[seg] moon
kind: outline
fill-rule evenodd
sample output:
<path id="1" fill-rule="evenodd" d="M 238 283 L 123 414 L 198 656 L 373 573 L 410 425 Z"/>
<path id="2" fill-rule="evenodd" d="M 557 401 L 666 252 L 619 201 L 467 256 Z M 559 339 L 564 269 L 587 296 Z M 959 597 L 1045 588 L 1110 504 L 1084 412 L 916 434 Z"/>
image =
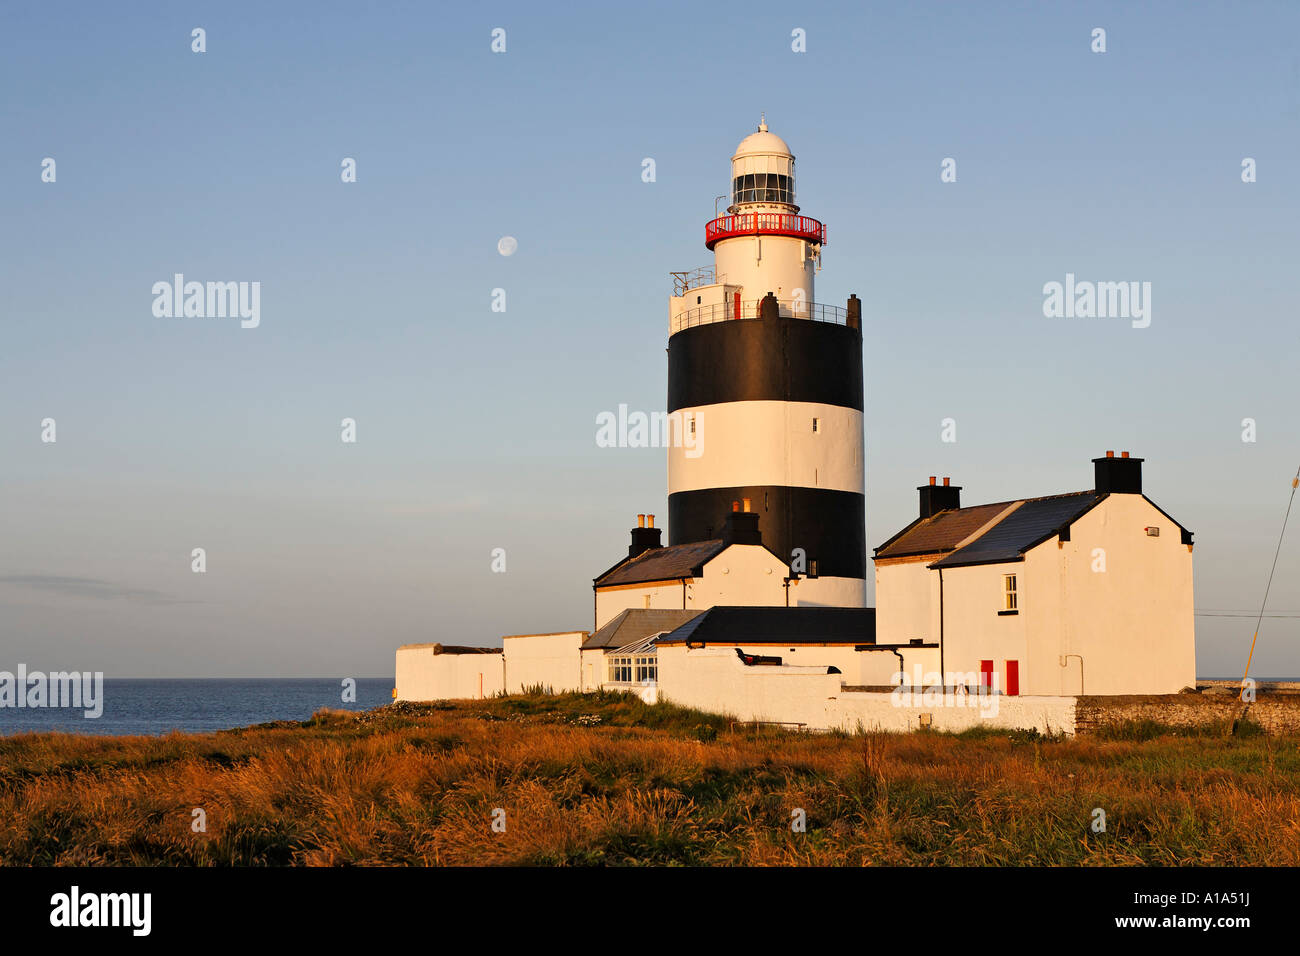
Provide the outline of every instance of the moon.
<path id="1" fill-rule="evenodd" d="M 512 236 L 504 236 L 497 242 L 497 249 L 500 255 L 508 257 L 512 255 L 516 252 L 518 245 L 517 240 Z"/>

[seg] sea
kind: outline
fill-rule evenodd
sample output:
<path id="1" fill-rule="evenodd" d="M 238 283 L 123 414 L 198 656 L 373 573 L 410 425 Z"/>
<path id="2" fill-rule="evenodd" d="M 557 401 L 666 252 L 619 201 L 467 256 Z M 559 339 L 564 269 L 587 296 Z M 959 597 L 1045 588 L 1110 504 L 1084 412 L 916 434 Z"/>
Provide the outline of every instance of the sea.
<path id="1" fill-rule="evenodd" d="M 344 701 L 343 681 L 331 678 L 163 679 L 103 679 L 103 713 L 97 717 L 85 717 L 84 709 L 62 708 L 0 707 L 0 736 L 47 731 L 99 735 L 162 735 L 172 732 L 205 733 L 279 720 L 305 720 L 322 707 L 351 710 L 369 710 L 392 701 L 393 678 L 356 678 L 355 701 Z"/>

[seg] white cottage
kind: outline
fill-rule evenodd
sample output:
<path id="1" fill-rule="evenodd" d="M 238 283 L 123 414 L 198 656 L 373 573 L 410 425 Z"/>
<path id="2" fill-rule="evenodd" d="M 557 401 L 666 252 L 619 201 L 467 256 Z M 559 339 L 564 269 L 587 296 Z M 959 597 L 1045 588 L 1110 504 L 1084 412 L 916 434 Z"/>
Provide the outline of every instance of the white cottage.
<path id="1" fill-rule="evenodd" d="M 593 580 L 594 600 L 593 631 L 597 631 L 627 609 L 670 609 L 701 612 L 716 605 L 760 606 L 784 606 L 798 602 L 791 599 L 790 590 L 801 578 L 791 575 L 789 565 L 763 544 L 759 529 L 759 516 L 747 501 L 734 503 L 734 510 L 726 515 L 721 538 L 667 546 L 660 545 L 660 529 L 653 527 L 653 514 L 647 527 L 644 515 L 638 515 L 638 527 L 633 528 L 628 556 Z"/>
<path id="2" fill-rule="evenodd" d="M 1092 490 L 961 508 L 960 489 L 946 479 L 920 487 L 920 516 L 875 550 L 878 641 L 883 644 L 935 643 L 945 684 L 986 684 L 1007 695 L 1097 695 L 1174 693 L 1196 685 L 1192 569 L 1192 534 L 1142 493 L 1141 459 L 1111 453 L 1094 460 L 1095 482 Z"/>

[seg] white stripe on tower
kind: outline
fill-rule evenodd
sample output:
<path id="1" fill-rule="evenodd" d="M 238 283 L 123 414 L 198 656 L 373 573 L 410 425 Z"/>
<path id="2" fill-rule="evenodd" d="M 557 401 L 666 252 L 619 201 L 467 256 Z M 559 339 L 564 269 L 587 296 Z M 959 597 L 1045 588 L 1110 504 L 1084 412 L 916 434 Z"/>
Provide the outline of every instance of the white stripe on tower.
<path id="1" fill-rule="evenodd" d="M 843 438 L 863 434 L 863 412 L 855 409 L 821 403 L 759 400 L 721 403 L 680 409 L 683 437 L 681 446 L 668 448 L 668 493 L 752 485 L 816 488 L 862 493 L 865 485 L 861 442 Z"/>

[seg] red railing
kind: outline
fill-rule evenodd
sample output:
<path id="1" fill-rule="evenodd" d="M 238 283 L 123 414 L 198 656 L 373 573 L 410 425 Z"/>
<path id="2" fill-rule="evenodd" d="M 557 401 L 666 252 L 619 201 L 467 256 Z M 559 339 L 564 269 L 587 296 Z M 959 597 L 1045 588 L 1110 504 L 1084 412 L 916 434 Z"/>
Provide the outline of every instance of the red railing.
<path id="1" fill-rule="evenodd" d="M 826 240 L 825 224 L 809 217 L 779 213 L 749 213 L 720 217 L 706 224 L 706 247 L 712 249 L 715 243 L 723 239 L 749 235 L 777 235 L 799 238 L 824 244 Z"/>
<path id="2" fill-rule="evenodd" d="M 673 315 L 670 325 L 670 335 L 691 327 L 723 321 L 753 319 L 759 318 L 762 300 L 732 301 L 699 307 Z M 843 325 L 847 325 L 847 312 L 844 308 L 816 303 L 784 299 L 778 301 L 779 314 L 783 317 L 805 319 Z"/>

